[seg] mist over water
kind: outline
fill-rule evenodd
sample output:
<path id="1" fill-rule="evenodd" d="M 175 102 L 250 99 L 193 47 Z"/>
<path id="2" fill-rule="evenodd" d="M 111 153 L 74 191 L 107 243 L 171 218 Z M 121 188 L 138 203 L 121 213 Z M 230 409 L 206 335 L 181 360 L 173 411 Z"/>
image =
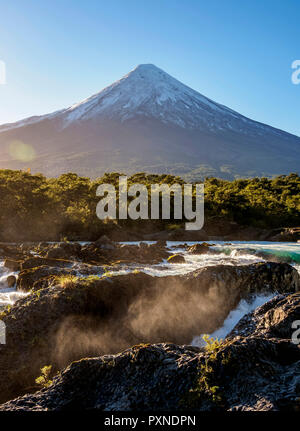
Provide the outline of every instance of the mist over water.
<path id="1" fill-rule="evenodd" d="M 13 305 L 18 299 L 23 297 L 27 295 L 27 293 L 17 291 L 15 286 L 10 288 L 7 283 L 7 277 L 11 275 L 13 275 L 17 278 L 17 273 L 11 271 L 4 267 L 4 260 L 0 261 L 0 312 L 5 306 L 9 305 Z"/>

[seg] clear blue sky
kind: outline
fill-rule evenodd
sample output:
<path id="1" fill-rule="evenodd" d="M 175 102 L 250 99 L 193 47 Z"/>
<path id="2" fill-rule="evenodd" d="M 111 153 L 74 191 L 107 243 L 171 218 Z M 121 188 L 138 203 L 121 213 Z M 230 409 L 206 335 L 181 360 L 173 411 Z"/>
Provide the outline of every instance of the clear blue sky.
<path id="1" fill-rule="evenodd" d="M 0 124 L 50 112 L 69 106 L 97 92 L 141 63 L 153 63 L 199 92 L 252 118 L 300 135 L 300 87 L 291 83 L 291 63 L 300 57 L 300 0 L 94 0 L 13 0 L 1 3 L 0 26 L 0 60 L 5 61 L 7 69 L 7 85 L 0 85 Z"/>

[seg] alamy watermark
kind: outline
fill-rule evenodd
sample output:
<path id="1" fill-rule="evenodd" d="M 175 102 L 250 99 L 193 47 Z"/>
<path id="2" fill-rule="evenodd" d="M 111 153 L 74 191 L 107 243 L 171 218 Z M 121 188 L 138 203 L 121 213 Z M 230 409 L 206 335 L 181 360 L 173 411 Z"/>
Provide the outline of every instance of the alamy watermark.
<path id="1" fill-rule="evenodd" d="M 2 344 L 6 344 L 6 327 L 5 323 L 1 320 L 0 321 L 0 345 Z"/>
<path id="2" fill-rule="evenodd" d="M 150 193 L 151 197 L 149 201 L 148 188 L 143 184 L 133 184 L 128 189 L 127 176 L 119 176 L 119 182 L 118 205 L 118 216 L 117 213 L 117 192 L 115 187 L 111 184 L 102 184 L 97 187 L 96 195 L 101 198 L 97 205 L 96 212 L 98 218 L 102 220 L 109 219 L 130 219 L 134 220 L 141 219 L 145 220 L 150 219 L 167 219 L 171 219 L 171 194 L 174 202 L 173 215 L 174 219 L 180 220 L 184 219 L 189 221 L 185 223 L 185 230 L 198 230 L 202 229 L 204 222 L 204 184 L 186 184 L 182 185 L 178 184 L 173 184 L 170 186 L 166 184 L 152 184 Z"/>
<path id="3" fill-rule="evenodd" d="M 292 69 L 295 69 L 293 73 L 292 74 L 292 78 L 291 76 L 292 82 L 293 84 L 298 85 L 300 84 L 300 60 L 295 60 L 292 64 Z"/>
<path id="4" fill-rule="evenodd" d="M 291 342 L 296 345 L 300 344 L 300 320 L 297 320 L 293 321 L 291 326 L 293 330 L 294 328 L 295 330 L 292 334 Z"/>
<path id="5" fill-rule="evenodd" d="M 0 60 L 0 85 L 5 85 L 6 83 L 6 65 L 4 61 Z"/>

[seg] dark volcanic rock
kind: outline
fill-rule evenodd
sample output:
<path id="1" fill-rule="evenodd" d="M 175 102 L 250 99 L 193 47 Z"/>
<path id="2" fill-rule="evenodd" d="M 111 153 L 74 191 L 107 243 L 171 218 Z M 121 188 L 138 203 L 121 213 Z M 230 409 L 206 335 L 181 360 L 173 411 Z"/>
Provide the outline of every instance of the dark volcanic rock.
<path id="1" fill-rule="evenodd" d="M 291 338 L 292 324 L 295 321 L 300 320 L 300 294 L 298 293 L 293 295 L 283 294 L 277 296 L 252 312 L 243 317 L 238 323 L 228 336 L 229 339 L 239 335 L 246 336 L 263 336 L 266 338 Z"/>
<path id="2" fill-rule="evenodd" d="M 44 265 L 36 267 L 22 270 L 19 274 L 17 282 L 17 289 L 23 291 L 30 291 L 33 287 L 36 282 L 40 280 L 54 275 L 58 276 L 59 275 L 76 274 L 70 269 L 64 269 Z"/>
<path id="3" fill-rule="evenodd" d="M 113 241 L 109 239 L 107 235 L 102 235 L 99 239 L 94 242 L 94 244 L 101 248 L 101 247 L 109 245 L 113 248 L 115 247 L 114 243 Z"/>
<path id="4" fill-rule="evenodd" d="M 14 260 L 10 259 L 5 259 L 4 263 L 4 267 L 5 267 L 12 271 L 19 271 L 21 267 L 21 262 L 19 261 Z"/>
<path id="5" fill-rule="evenodd" d="M 22 262 L 21 267 L 22 271 L 23 270 L 39 267 L 42 266 L 46 266 L 60 268 L 70 267 L 74 262 L 62 259 L 47 258 L 41 257 L 31 257 Z"/>
<path id="6" fill-rule="evenodd" d="M 50 258 L 56 259 L 60 259 L 73 260 L 74 258 L 78 258 L 80 256 L 81 246 L 79 243 L 61 243 L 57 244 L 48 246 L 47 252 L 45 257 Z"/>
<path id="7" fill-rule="evenodd" d="M 26 247 L 25 249 L 22 244 L 20 245 L 8 245 L 1 243 L 0 244 L 0 255 L 2 259 L 6 259 L 4 258 L 11 259 L 17 261 L 23 260 L 26 256 L 26 255 L 30 254 L 30 250 Z"/>
<path id="8" fill-rule="evenodd" d="M 187 249 L 190 254 L 207 254 L 212 252 L 212 251 L 207 243 L 198 244 L 200 243 L 198 243 L 191 246 Z"/>
<path id="9" fill-rule="evenodd" d="M 270 237 L 269 240 L 271 241 L 278 242 L 276 241 L 283 242 L 295 242 L 299 240 L 300 238 L 300 227 L 296 227 L 292 228 L 287 228 L 282 230 L 278 233 Z"/>
<path id="10" fill-rule="evenodd" d="M 38 292 L 39 290 L 48 288 L 54 286 L 58 284 L 58 280 L 57 277 L 61 276 L 61 277 L 70 275 L 69 273 L 59 272 L 59 273 L 48 275 L 38 279 L 38 280 L 33 282 L 32 288 L 30 290 L 33 292 Z"/>
<path id="11" fill-rule="evenodd" d="M 133 411 L 202 410 L 216 411 L 237 410 L 264 411 L 277 410 L 300 411 L 300 346 L 291 342 L 292 332 L 291 323 L 300 318 L 300 293 L 291 295 L 280 295 L 244 318 L 227 339 L 222 343 L 206 349 L 199 349 L 188 346 L 178 346 L 170 344 L 140 345 L 127 350 L 120 354 L 82 360 L 73 363 L 54 379 L 51 386 L 39 392 L 21 397 L 0 406 L 0 411 L 11 410 L 29 411 L 34 410 L 73 410 L 96 409 L 108 411 Z"/>
<path id="12" fill-rule="evenodd" d="M 13 287 L 16 283 L 17 280 L 15 276 L 13 275 L 9 275 L 6 280 L 7 284 L 9 288 Z"/>
<path id="13" fill-rule="evenodd" d="M 171 410 L 177 408 L 183 394 L 189 390 L 196 376 L 198 360 L 197 354 L 200 350 L 189 346 L 185 348 L 170 344 L 162 344 L 160 345 L 140 345 L 114 356 L 109 355 L 98 358 L 83 360 L 73 363 L 64 371 L 60 377 L 54 379 L 55 384 L 46 391 L 23 397 L 2 406 L 0 410 L 70 410 L 81 409 L 132 410 Z"/>
<path id="14" fill-rule="evenodd" d="M 109 264 L 120 261 L 126 263 L 137 263 L 152 264 L 159 263 L 168 258 L 171 254 L 166 251 L 165 246 L 159 243 L 149 245 L 146 243 L 142 243 L 138 245 L 119 244 L 108 241 L 104 241 L 100 239 L 95 242 L 82 247 L 80 257 L 82 261 L 91 264 Z"/>

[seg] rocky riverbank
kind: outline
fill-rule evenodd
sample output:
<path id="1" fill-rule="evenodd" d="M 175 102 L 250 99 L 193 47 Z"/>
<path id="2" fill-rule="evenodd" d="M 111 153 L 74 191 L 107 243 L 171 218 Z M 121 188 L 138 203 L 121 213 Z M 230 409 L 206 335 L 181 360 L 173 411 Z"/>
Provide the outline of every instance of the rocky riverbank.
<path id="1" fill-rule="evenodd" d="M 218 411 L 231 410 L 247 410 L 254 411 L 279 410 L 300 411 L 300 350 L 298 345 L 291 343 L 291 323 L 300 318 L 300 293 L 280 295 L 244 318 L 224 342 L 214 344 L 202 349 L 189 346 L 180 346 L 172 344 L 138 345 L 116 355 L 110 355 L 74 362 L 55 378 L 48 388 L 31 395 L 26 395 L 2 405 L 0 410 L 78 410 L 87 409 L 141 411 L 192 410 Z"/>
<path id="2" fill-rule="evenodd" d="M 172 265 L 179 268 L 185 263 L 170 263 L 173 253 L 163 240 L 153 244 L 118 244 L 103 236 L 98 242 L 83 244 L 74 243 L 10 245 L 0 246 L 0 254 L 6 266 L 16 271 L 16 288 L 27 295 L 2 311 L 0 318 L 6 325 L 6 345 L 0 345 L 0 402 L 4 403 L 18 396 L 27 395 L 3 405 L 1 409 L 54 409 L 83 408 L 118 409 L 243 409 L 277 409 L 284 404 L 273 397 L 273 376 L 281 382 L 288 371 L 280 368 L 285 353 L 289 364 L 298 362 L 297 346 L 291 345 L 291 322 L 300 312 L 299 298 L 300 276 L 296 269 L 286 263 L 266 262 L 238 265 L 232 257 L 227 260 L 228 264 L 211 264 L 186 273 L 161 276 L 146 274 L 143 269 L 150 265 Z M 241 301 L 251 302 L 256 296 L 272 294 L 276 298 L 252 314 L 242 319 L 223 344 L 210 345 L 205 349 L 189 345 L 195 335 L 215 332 Z M 176 246 L 185 250 L 183 259 L 210 256 L 218 261 L 221 251 L 206 243 Z M 54 378 L 53 385 L 33 395 L 39 388 L 36 380 L 45 366 L 52 366 L 48 384 Z M 265 394 L 257 405 L 253 400 L 253 392 L 267 384 L 267 374 L 270 379 L 270 398 Z M 238 406 L 238 384 L 249 386 L 248 402 L 245 393 Z M 256 363 L 264 365 L 257 382 L 251 381 Z M 241 361 L 249 357 L 248 363 L 238 364 L 240 356 Z M 233 374 L 227 362 L 235 365 Z M 287 403 L 290 409 L 291 398 L 288 394 Z M 241 384 L 244 372 L 246 380 Z"/>

